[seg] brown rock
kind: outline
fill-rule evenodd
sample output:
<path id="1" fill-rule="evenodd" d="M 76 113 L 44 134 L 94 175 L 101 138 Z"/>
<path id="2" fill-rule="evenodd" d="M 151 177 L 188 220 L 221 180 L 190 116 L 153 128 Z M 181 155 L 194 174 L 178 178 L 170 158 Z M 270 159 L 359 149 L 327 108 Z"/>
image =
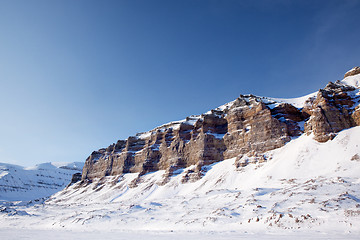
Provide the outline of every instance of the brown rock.
<path id="1" fill-rule="evenodd" d="M 344 76 L 345 79 L 346 77 L 355 75 L 360 74 L 360 67 L 354 67 L 354 68 L 348 71 Z"/>
<path id="2" fill-rule="evenodd" d="M 360 126 L 360 107 L 358 106 L 352 114 L 351 116 L 353 120 L 357 126 Z"/>
<path id="3" fill-rule="evenodd" d="M 145 133 L 139 134 L 111 145 L 105 149 L 101 149 L 92 153 L 86 161 L 83 171 L 82 180 L 90 180 L 107 176 L 113 176 L 128 173 L 138 173 L 143 174 L 160 170 L 166 170 L 165 179 L 178 169 L 196 165 L 194 169 L 188 172 L 184 181 L 193 181 L 202 176 L 202 167 L 219 161 L 246 153 L 260 153 L 280 147 L 290 140 L 290 136 L 298 136 L 301 132 L 297 122 L 305 120 L 300 110 L 288 104 L 281 104 L 272 109 L 266 106 L 259 97 L 247 95 L 237 98 L 232 105 L 224 110 L 213 110 L 209 113 L 198 116 L 187 117 L 186 121 L 168 124 Z"/>
<path id="4" fill-rule="evenodd" d="M 177 170 L 193 166 L 185 172 L 183 182 L 194 181 L 203 176 L 204 166 L 233 157 L 237 157 L 236 166 L 243 167 L 250 163 L 261 163 L 268 159 L 261 153 L 281 147 L 295 136 L 299 136 L 304 131 L 308 134 L 313 133 L 317 141 L 324 142 L 332 138 L 341 130 L 360 124 L 360 108 L 354 108 L 360 97 L 354 97 L 354 87 L 348 86 L 337 81 L 329 84 L 318 92 L 317 96 L 306 101 L 304 108 L 300 109 L 286 103 L 277 103 L 272 100 L 251 95 L 242 95 L 226 107 L 216 109 L 200 116 L 191 116 L 182 121 L 170 123 L 154 129 L 146 133 L 141 133 L 124 140 L 120 140 L 116 143 L 92 153 L 86 160 L 82 175 L 83 182 L 90 182 L 94 179 L 109 176 L 119 176 L 126 173 L 139 173 L 139 176 L 153 171 L 165 170 L 164 179 L 160 184 L 166 184 L 167 181 Z M 304 130 L 300 127 L 305 121 Z M 136 186 L 137 180 L 132 184 Z"/>
<path id="5" fill-rule="evenodd" d="M 224 153 L 224 158 L 230 158 L 238 156 L 240 154 L 251 152 L 263 152 L 283 146 L 286 142 L 290 141 L 290 134 L 288 126 L 286 123 L 281 121 L 273 116 L 271 111 L 265 104 L 254 97 L 250 96 L 247 100 L 241 99 L 230 108 L 226 117 L 228 121 L 228 132 L 224 137 L 224 142 L 227 150 Z M 244 105 L 244 101 L 249 103 L 245 104 Z"/>
<path id="6" fill-rule="evenodd" d="M 351 115 L 352 108 L 354 104 L 354 100 L 349 93 L 355 90 L 355 88 L 350 86 L 345 85 L 338 81 L 334 83 L 330 82 L 324 89 L 320 89 L 315 100 L 313 101 L 311 105 L 304 110 L 310 114 L 310 119 L 305 124 L 305 132 L 308 134 L 313 133 L 316 140 L 320 142 L 325 142 L 336 136 L 336 133 L 344 129 L 355 126 L 355 123 Z"/>

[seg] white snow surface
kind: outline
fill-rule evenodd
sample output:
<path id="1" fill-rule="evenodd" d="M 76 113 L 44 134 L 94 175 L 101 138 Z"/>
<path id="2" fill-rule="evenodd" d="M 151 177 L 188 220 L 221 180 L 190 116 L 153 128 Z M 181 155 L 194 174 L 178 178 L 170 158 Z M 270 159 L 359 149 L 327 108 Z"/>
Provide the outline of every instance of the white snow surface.
<path id="1" fill-rule="evenodd" d="M 68 240 L 72 239 L 81 240 L 97 240 L 101 239 L 112 240 L 146 240 L 209 240 L 248 240 L 252 239 L 277 240 L 311 240 L 315 239 L 328 240 L 337 240 L 341 239 L 354 240 L 360 238 L 355 234 L 332 234 L 330 235 L 313 232 L 303 233 L 279 232 L 281 233 L 263 233 L 241 232 L 220 232 L 210 231 L 206 232 L 166 231 L 120 231 L 116 230 L 108 231 L 95 231 L 89 230 L 85 231 L 55 230 L 48 230 L 10 229 L 0 229 L 1 239 L 6 240 L 32 239 L 41 240 Z"/>
<path id="2" fill-rule="evenodd" d="M 66 185 L 70 183 L 73 174 L 77 172 L 81 172 L 84 164 L 83 162 L 75 162 L 71 163 L 67 162 L 51 162 L 47 163 L 43 163 L 32 167 L 23 167 L 6 163 L 0 163 L 0 201 L 27 201 L 47 197 L 63 189 Z"/>
<path id="3" fill-rule="evenodd" d="M 342 82 L 348 85 L 358 88 L 360 88 L 360 74 L 356 74 L 358 75 L 349 76 L 343 79 Z M 351 71 L 350 69 L 349 73 Z"/>
<path id="4" fill-rule="evenodd" d="M 305 103 L 309 98 L 316 97 L 317 93 L 318 92 L 315 92 L 301 97 L 295 98 L 274 98 L 268 97 L 268 99 L 272 100 L 278 103 L 288 103 L 292 105 L 297 108 L 303 108 Z"/>
<path id="5" fill-rule="evenodd" d="M 235 159 L 228 159 L 203 168 L 203 177 L 197 181 L 183 184 L 181 180 L 187 169 L 179 171 L 177 175 L 171 177 L 168 183 L 162 185 L 164 171 L 150 173 L 141 177 L 137 187 L 129 187 L 138 174 L 128 174 L 100 179 L 86 186 L 75 184 L 55 194 L 43 204 L 5 203 L 0 210 L 0 231 L 11 231 L 6 229 L 20 228 L 24 231 L 45 231 L 53 229 L 66 229 L 66 231 L 90 231 L 101 232 L 124 231 L 125 237 L 128 232 L 150 231 L 150 239 L 158 237 L 158 233 L 165 232 L 172 238 L 170 231 L 179 233 L 184 232 L 193 234 L 194 238 L 207 239 L 201 232 L 214 233 L 214 239 L 221 239 L 219 232 L 230 234 L 228 239 L 251 238 L 288 239 L 310 239 L 314 236 L 330 239 L 352 239 L 356 239 L 360 231 L 360 127 L 355 127 L 341 132 L 332 140 L 325 143 L 316 142 L 312 136 L 303 135 L 291 141 L 281 148 L 265 153 L 267 161 L 263 163 L 254 163 L 238 169 L 234 166 Z M 245 156 L 250 161 L 251 157 Z"/>

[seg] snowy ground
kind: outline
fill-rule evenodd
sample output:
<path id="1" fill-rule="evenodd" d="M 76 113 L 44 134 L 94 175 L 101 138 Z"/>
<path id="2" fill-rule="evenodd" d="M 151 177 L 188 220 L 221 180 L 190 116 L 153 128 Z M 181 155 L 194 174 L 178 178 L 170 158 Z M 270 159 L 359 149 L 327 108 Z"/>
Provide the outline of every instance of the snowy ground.
<path id="1" fill-rule="evenodd" d="M 343 239 L 352 240 L 359 239 L 358 234 L 325 234 L 314 232 L 300 233 L 252 233 L 244 232 L 240 233 L 232 232 L 165 232 L 143 231 L 137 232 L 111 231 L 82 231 L 56 230 L 27 230 L 23 229 L 19 230 L 9 229 L 0 229 L 1 239 L 6 240 L 33 239 L 42 240 L 46 240 L 50 239 L 55 240 L 75 239 L 80 240 L 94 240 L 105 239 L 110 240 L 114 239 L 119 240 L 127 240 L 131 239 L 136 240 L 196 240 L 237 240 L 242 239 L 246 240 L 255 239 L 282 240 L 305 240 L 318 239 L 337 240 Z"/>

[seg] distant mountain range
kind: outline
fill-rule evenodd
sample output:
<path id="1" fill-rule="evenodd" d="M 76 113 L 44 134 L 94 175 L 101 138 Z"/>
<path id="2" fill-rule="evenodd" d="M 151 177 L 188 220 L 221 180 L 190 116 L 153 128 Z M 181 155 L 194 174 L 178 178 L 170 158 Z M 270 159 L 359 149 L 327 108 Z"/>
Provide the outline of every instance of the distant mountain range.
<path id="1" fill-rule="evenodd" d="M 84 163 L 80 162 L 68 163 L 49 163 L 51 162 L 37 165 L 33 167 L 25 167 L 4 163 L 0 163 L 0 201 L 21 201 L 30 200 L 47 197 L 61 190 L 70 183 L 73 174 L 81 172 Z"/>

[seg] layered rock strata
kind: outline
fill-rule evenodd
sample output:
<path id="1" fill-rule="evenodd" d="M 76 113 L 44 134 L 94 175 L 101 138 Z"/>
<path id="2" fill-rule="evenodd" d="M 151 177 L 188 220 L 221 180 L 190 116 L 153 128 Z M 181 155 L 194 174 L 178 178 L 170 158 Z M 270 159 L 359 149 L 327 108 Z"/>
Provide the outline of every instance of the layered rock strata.
<path id="1" fill-rule="evenodd" d="M 314 134 L 315 139 L 320 142 L 325 142 L 334 138 L 337 132 L 357 125 L 359 113 L 355 107 L 358 103 L 360 97 L 355 95 L 356 88 L 344 84 L 339 81 L 334 83 L 330 82 L 324 89 L 320 89 L 315 99 L 309 99 L 307 107 L 305 107 L 303 111 L 307 113 L 312 117 L 305 123 L 305 132 Z"/>
<path id="2" fill-rule="evenodd" d="M 293 138 L 305 132 L 308 134 L 313 133 L 316 140 L 322 142 L 332 139 L 336 133 L 342 130 L 360 124 L 360 112 L 357 106 L 359 102 L 358 89 L 338 81 L 334 83 L 329 83 L 324 89 L 320 89 L 317 94 L 307 100 L 302 107 L 295 106 L 285 101 L 250 95 L 242 95 L 234 101 L 201 115 L 191 116 L 184 120 L 163 125 L 148 132 L 138 134 L 94 152 L 87 158 L 82 175 L 82 181 L 88 181 L 106 176 L 114 176 L 129 173 L 140 173 L 140 175 L 160 170 L 166 170 L 166 177 L 175 174 L 178 170 L 191 166 L 195 167 L 188 172 L 183 182 L 201 177 L 201 170 L 203 166 L 234 157 L 240 158 L 244 155 L 257 157 L 261 161 L 267 161 L 262 153 L 282 146 Z"/>

